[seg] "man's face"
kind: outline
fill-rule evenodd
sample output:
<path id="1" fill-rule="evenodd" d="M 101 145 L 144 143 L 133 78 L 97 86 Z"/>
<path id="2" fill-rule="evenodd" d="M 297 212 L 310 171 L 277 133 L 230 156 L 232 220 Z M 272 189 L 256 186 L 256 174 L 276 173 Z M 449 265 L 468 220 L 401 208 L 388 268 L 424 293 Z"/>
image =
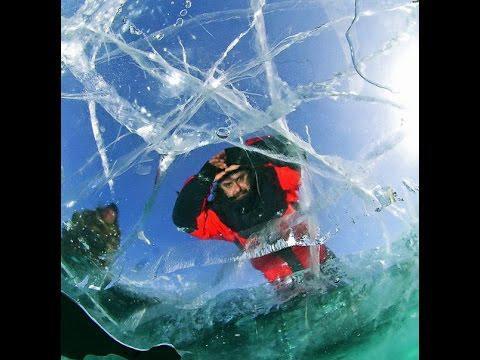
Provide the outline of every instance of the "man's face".
<path id="1" fill-rule="evenodd" d="M 112 224 L 115 222 L 116 218 L 116 213 L 113 209 L 109 208 L 105 208 L 102 212 L 101 215 L 104 222 L 108 224 Z"/>
<path id="2" fill-rule="evenodd" d="M 242 170 L 226 177 L 220 184 L 221 188 L 227 197 L 233 200 L 238 200 L 242 199 L 249 193 L 250 189 L 250 181 L 247 170 Z"/>

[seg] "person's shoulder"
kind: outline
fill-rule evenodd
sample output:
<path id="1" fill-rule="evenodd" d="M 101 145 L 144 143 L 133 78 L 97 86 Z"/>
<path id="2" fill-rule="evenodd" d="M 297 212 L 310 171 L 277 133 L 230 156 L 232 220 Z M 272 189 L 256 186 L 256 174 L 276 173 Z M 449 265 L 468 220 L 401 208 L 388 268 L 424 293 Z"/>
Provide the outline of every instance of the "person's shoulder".
<path id="1" fill-rule="evenodd" d="M 275 151 L 283 153 L 287 147 L 291 145 L 291 143 L 288 139 L 281 135 L 266 135 L 259 137 L 254 137 L 250 138 L 245 141 L 245 145 L 255 147 L 261 148 L 266 150 Z"/>
<path id="2" fill-rule="evenodd" d="M 96 210 L 91 210 L 87 209 L 89 210 L 84 210 L 77 212 L 72 215 L 72 222 L 76 224 L 92 224 L 97 222 L 99 218 L 99 217 Z"/>
<path id="3" fill-rule="evenodd" d="M 255 144 L 260 145 L 258 144 L 264 143 L 267 138 L 272 136 L 270 135 L 266 135 L 268 136 L 257 137 L 259 136 L 250 138 L 245 141 L 245 145 L 250 146 L 255 146 Z"/>
<path id="4" fill-rule="evenodd" d="M 301 181 L 301 171 L 300 167 L 296 167 L 292 165 L 282 166 L 274 165 L 273 168 L 275 172 L 277 179 L 282 190 L 289 191 L 294 190 L 295 192 L 299 188 Z"/>
<path id="5" fill-rule="evenodd" d="M 283 136 L 279 135 L 267 135 L 263 136 L 258 136 L 247 139 L 244 143 L 248 146 L 262 147 L 272 145 L 278 144 L 287 142 L 286 141 L 286 140 Z"/>
<path id="6" fill-rule="evenodd" d="M 80 209 L 82 210 L 75 211 L 73 214 L 73 216 L 87 216 L 91 214 L 95 214 L 96 212 L 96 210 L 86 209 Z"/>

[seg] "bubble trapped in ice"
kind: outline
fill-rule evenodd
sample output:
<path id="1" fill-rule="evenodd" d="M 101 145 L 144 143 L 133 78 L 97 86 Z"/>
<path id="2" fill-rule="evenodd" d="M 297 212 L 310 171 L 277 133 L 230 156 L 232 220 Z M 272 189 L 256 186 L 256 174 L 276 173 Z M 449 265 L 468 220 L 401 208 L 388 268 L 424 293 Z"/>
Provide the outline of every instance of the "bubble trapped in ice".
<path id="1" fill-rule="evenodd" d="M 398 358 L 417 354 L 417 318 L 410 315 L 418 312 L 418 153 L 412 145 L 418 129 L 412 85 L 417 54 L 418 5 L 406 0 L 321 0 L 242 0 L 231 2 L 171 2 L 121 0 L 63 1 L 61 37 L 62 85 L 62 291 L 78 302 L 105 331 L 124 344 L 144 350 L 165 341 L 201 359 L 254 358 L 259 345 L 266 349 L 265 358 L 298 358 L 320 353 L 327 359 L 340 356 Z M 244 222 L 250 209 L 257 226 L 242 230 L 251 247 L 246 251 L 231 241 L 195 238 L 190 223 L 176 227 L 171 217 L 179 193 L 214 155 L 225 151 L 236 155 L 256 144 L 261 146 L 247 153 L 243 165 L 251 168 L 250 186 L 262 198 L 233 221 Z M 259 258 L 277 255 L 293 268 L 289 281 L 269 282 L 259 268 Z M 281 145 L 261 147 L 262 139 L 270 135 L 288 138 L 288 151 Z M 294 245 L 308 249 L 310 265 L 295 264 Z M 206 183 L 210 205 L 222 198 L 222 192 Z M 336 255 L 335 260 L 321 264 L 321 243 Z M 259 211 L 272 198 L 282 200 L 270 213 Z M 273 180 L 259 170 L 258 163 L 271 165 Z M 286 218 L 282 201 L 299 197 L 291 207 Z M 292 179 L 292 169 L 299 169 L 298 188 L 284 179 Z M 222 228 L 219 237 L 228 238 L 228 229 Z M 403 89 L 402 96 L 387 89 Z M 409 119 L 399 127 L 398 118 Z"/>
<path id="2" fill-rule="evenodd" d="M 182 26 L 184 22 L 185 21 L 181 18 L 178 18 L 175 23 L 175 26 Z"/>
<path id="3" fill-rule="evenodd" d="M 230 132 L 227 128 L 221 127 L 216 130 L 216 133 L 219 138 L 224 139 L 228 138 Z"/>

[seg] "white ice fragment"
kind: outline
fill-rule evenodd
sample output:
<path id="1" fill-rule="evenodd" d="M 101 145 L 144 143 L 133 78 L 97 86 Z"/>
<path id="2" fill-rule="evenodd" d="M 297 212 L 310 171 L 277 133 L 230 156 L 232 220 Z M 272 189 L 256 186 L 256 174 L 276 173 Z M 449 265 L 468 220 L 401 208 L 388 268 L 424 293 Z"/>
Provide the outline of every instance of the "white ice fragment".
<path id="1" fill-rule="evenodd" d="M 73 42 L 65 42 L 65 41 L 61 43 L 61 54 L 64 56 L 71 58 L 76 58 L 82 55 L 83 48 L 81 44 L 81 43 L 77 41 Z"/>
<path id="2" fill-rule="evenodd" d="M 92 284 L 87 288 L 98 291 L 102 290 L 101 289 L 101 288 Z"/>
<path id="3" fill-rule="evenodd" d="M 153 59 L 151 60 L 155 59 L 155 54 L 151 52 L 148 54 L 148 58 Z"/>
<path id="4" fill-rule="evenodd" d="M 68 208 L 74 207 L 73 206 L 77 203 L 75 202 L 77 201 L 73 200 L 68 202 L 64 205 Z"/>
<path id="5" fill-rule="evenodd" d="M 149 125 L 144 126 L 140 128 L 137 130 L 137 134 L 144 138 L 151 134 L 154 128 L 153 124 L 149 124 Z"/>
<path id="6" fill-rule="evenodd" d="M 71 230 L 73 225 L 72 224 L 70 221 L 65 223 L 64 224 L 65 228 L 68 232 L 69 231 Z M 73 243 L 73 240 L 71 240 L 69 241 Z"/>
<path id="7" fill-rule="evenodd" d="M 179 84 L 182 80 L 182 76 L 180 72 L 176 71 L 175 71 L 166 76 L 166 80 L 169 84 L 174 86 Z"/>
<path id="8" fill-rule="evenodd" d="M 86 250 L 90 250 L 90 245 L 89 247 L 88 243 L 86 243 L 84 238 L 83 237 L 79 237 L 78 239 L 80 243 Z"/>
<path id="9" fill-rule="evenodd" d="M 411 192 L 415 193 L 415 192 L 419 191 L 419 186 L 415 184 L 415 183 L 413 180 L 406 178 L 402 180 L 402 182 L 407 189 Z"/>
<path id="10" fill-rule="evenodd" d="M 125 33 L 129 28 L 129 24 L 128 23 L 124 23 L 121 28 L 121 30 L 120 28 L 121 33 Z"/>
<path id="11" fill-rule="evenodd" d="M 375 197 L 379 202 L 382 206 L 376 209 L 377 212 L 397 201 L 402 201 L 403 199 L 398 198 L 397 194 L 392 188 L 388 186 L 386 187 L 382 187 L 378 185 L 373 189 L 373 193 Z"/>
<path id="12" fill-rule="evenodd" d="M 173 25 L 175 26 L 179 26 L 179 27 L 183 25 L 184 20 L 182 18 L 178 18 L 175 24 Z"/>
<path id="13" fill-rule="evenodd" d="M 146 114 L 147 112 L 146 108 L 145 107 L 141 107 L 140 110 L 140 111 L 142 114 Z"/>
<path id="14" fill-rule="evenodd" d="M 290 231 L 289 236 L 287 240 L 287 244 L 288 246 L 292 246 L 296 244 L 296 240 L 292 231 L 291 233 Z"/>
<path id="15" fill-rule="evenodd" d="M 210 82 L 211 87 L 215 89 L 216 88 L 221 84 L 220 80 L 214 78 L 214 80 L 213 78 Z"/>
<path id="16" fill-rule="evenodd" d="M 140 240 L 144 241 L 147 245 L 151 245 L 151 244 L 150 240 L 146 237 L 143 230 L 137 233 L 137 238 Z"/>
<path id="17" fill-rule="evenodd" d="M 129 30 L 131 34 L 137 35 L 141 35 L 142 33 L 142 31 L 134 26 L 132 25 L 130 25 Z"/>
<path id="18" fill-rule="evenodd" d="M 173 154 L 167 154 L 160 162 L 159 167 L 159 171 L 162 172 L 166 171 L 175 158 Z"/>
<path id="19" fill-rule="evenodd" d="M 196 40 L 198 38 L 196 36 L 192 34 L 192 36 L 191 34 L 192 39 Z"/>
<path id="20" fill-rule="evenodd" d="M 362 15 L 365 16 L 370 16 L 374 14 L 374 12 L 370 10 L 367 10 L 363 12 Z"/>
<path id="21" fill-rule="evenodd" d="M 183 142 L 183 138 L 178 136 L 179 135 L 173 134 L 172 138 L 174 143 L 177 147 L 179 145 Z"/>
<path id="22" fill-rule="evenodd" d="M 192 5 L 192 4 L 190 0 L 186 0 L 185 4 L 185 8 L 187 8 L 187 9 L 191 7 Z"/>
<path id="23" fill-rule="evenodd" d="M 160 40 L 164 38 L 164 34 L 162 33 L 158 33 L 160 34 L 157 34 L 153 37 L 157 40 Z"/>
<path id="24" fill-rule="evenodd" d="M 152 89 L 148 86 L 146 87 L 149 92 L 150 90 Z"/>
<path id="25" fill-rule="evenodd" d="M 187 11 L 188 10 L 184 9 L 180 11 L 180 16 L 185 17 L 183 16 L 187 15 Z"/>
<path id="26" fill-rule="evenodd" d="M 87 275 L 81 282 L 75 285 L 77 288 L 81 288 L 85 287 L 86 283 L 87 284 L 89 277 L 89 275 Z"/>
<path id="27" fill-rule="evenodd" d="M 78 41 L 74 41 L 70 42 L 63 41 L 61 44 L 61 52 L 62 60 L 68 65 L 75 64 L 77 70 L 85 71 L 89 71 L 91 68 L 91 64 L 87 59 L 84 53 L 84 49 L 82 44 Z"/>

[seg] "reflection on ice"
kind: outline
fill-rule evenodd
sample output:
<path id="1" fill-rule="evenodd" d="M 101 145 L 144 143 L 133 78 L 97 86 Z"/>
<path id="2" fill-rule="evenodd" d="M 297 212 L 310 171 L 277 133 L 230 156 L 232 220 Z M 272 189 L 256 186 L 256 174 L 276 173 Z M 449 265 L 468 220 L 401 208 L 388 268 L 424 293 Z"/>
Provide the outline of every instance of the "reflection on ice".
<path id="1" fill-rule="evenodd" d="M 146 237 L 143 231 L 139 231 L 141 232 L 138 232 L 138 238 L 143 241 L 148 245 L 152 245 L 151 244 L 150 240 Z"/>
<path id="2" fill-rule="evenodd" d="M 374 210 L 378 212 L 380 211 L 384 208 L 385 208 L 397 201 L 403 201 L 403 199 L 399 198 L 397 194 L 391 187 L 387 187 L 383 188 L 380 186 L 376 186 L 373 190 L 375 196 L 379 202 L 380 203 L 380 207 L 379 207 Z"/>
<path id="3" fill-rule="evenodd" d="M 414 183 L 411 179 L 403 179 L 402 182 L 408 190 L 414 193 L 419 190 L 419 186 Z"/>
<path id="4" fill-rule="evenodd" d="M 109 258 L 118 250 L 120 239 L 120 231 L 118 221 L 118 209 L 116 205 L 112 203 L 105 207 L 100 207 L 94 210 L 86 210 L 74 213 L 71 220 L 65 223 L 62 232 L 62 261 L 68 262 L 75 259 L 78 261 L 84 258 L 89 258 L 96 265 L 102 268 L 107 267 L 110 262 Z"/>
<path id="5" fill-rule="evenodd" d="M 330 347 L 367 328 L 373 334 L 380 323 L 411 326 L 395 308 L 403 308 L 409 314 L 416 309 L 417 269 L 418 174 L 411 140 L 418 122 L 409 97 L 387 89 L 405 89 L 406 76 L 389 76 L 388 71 L 411 45 L 417 31 L 418 5 L 406 0 L 241 0 L 234 2 L 167 2 L 120 0 L 63 0 L 62 5 L 62 290 L 75 300 L 110 334 L 127 345 L 145 349 L 165 341 L 193 350 L 199 358 L 229 355 L 250 358 L 254 345 L 245 334 L 255 334 L 255 343 L 279 341 L 269 358 L 297 357 Z M 277 138 L 289 146 L 252 146 L 256 139 Z M 391 292 L 381 300 L 382 288 Z M 329 324 L 320 329 L 315 321 Z M 214 238 L 228 241 L 200 241 Z M 409 126 L 398 125 L 403 118 Z M 242 347 L 233 347 L 242 338 Z"/>

